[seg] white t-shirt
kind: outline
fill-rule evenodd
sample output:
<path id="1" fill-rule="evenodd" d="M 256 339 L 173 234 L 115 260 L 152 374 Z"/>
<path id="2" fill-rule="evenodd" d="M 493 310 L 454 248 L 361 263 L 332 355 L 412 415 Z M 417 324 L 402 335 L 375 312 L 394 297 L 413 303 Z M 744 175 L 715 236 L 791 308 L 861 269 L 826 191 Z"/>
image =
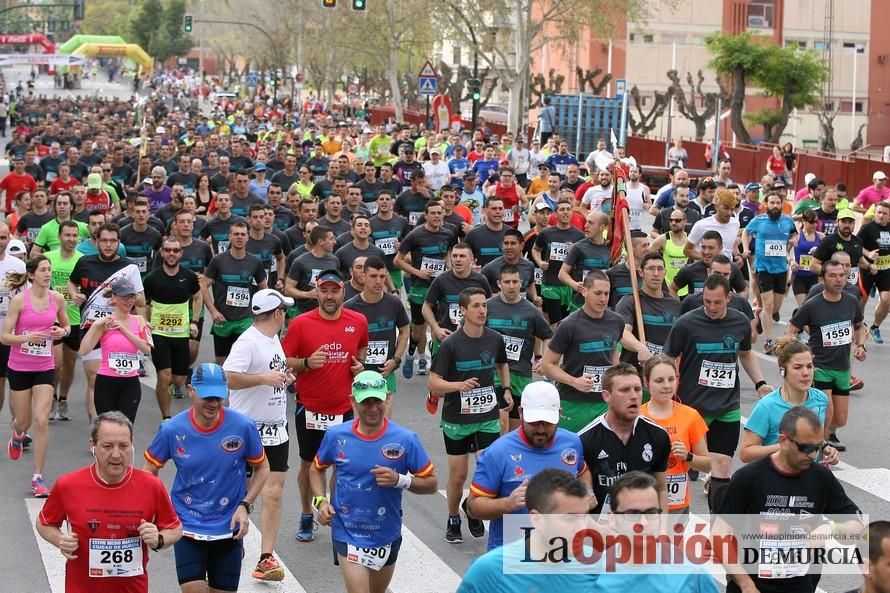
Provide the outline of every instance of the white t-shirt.
<path id="1" fill-rule="evenodd" d="M 507 153 L 506 158 L 514 169 L 515 174 L 520 175 L 529 173 L 530 154 L 528 149 L 521 149 L 513 148 Z"/>
<path id="2" fill-rule="evenodd" d="M 587 189 L 582 198 L 582 204 L 589 207 L 592 210 L 601 210 L 603 203 L 607 200 L 611 200 L 613 194 L 613 190 L 611 185 L 605 188 L 597 184 Z"/>
<path id="3" fill-rule="evenodd" d="M 275 370 L 286 372 L 286 359 L 278 336 L 267 337 L 251 325 L 235 342 L 223 366 L 223 370 L 253 375 Z M 258 424 L 283 424 L 287 419 L 287 397 L 285 388 L 262 385 L 243 389 L 231 389 L 229 395 L 229 407 L 248 416 Z"/>
<path id="4" fill-rule="evenodd" d="M 25 263 L 16 257 L 10 255 L 6 255 L 3 260 L 0 260 L 0 325 L 4 322 L 11 298 L 21 290 L 10 291 L 7 276 L 7 272 L 22 273 L 26 273 L 26 268 Z"/>
<path id="5" fill-rule="evenodd" d="M 645 187 L 640 183 L 638 187 L 633 188 L 628 184 L 626 190 L 626 197 L 628 204 L 630 219 L 630 226 L 631 230 L 640 230 L 642 225 L 642 214 L 645 204 L 644 199 Z"/>
<path id="6" fill-rule="evenodd" d="M 430 187 L 433 191 L 437 191 L 446 184 L 449 179 L 450 171 L 448 166 L 445 162 L 440 160 L 437 164 L 434 164 L 430 161 L 424 163 L 423 168 L 425 175 Z"/>
<path id="7" fill-rule="evenodd" d="M 715 230 L 721 234 L 723 241 L 723 246 L 722 253 L 732 260 L 733 256 L 733 249 L 735 242 L 739 235 L 740 225 L 738 218 L 734 216 L 725 224 L 718 222 L 714 215 L 701 219 L 694 224 L 688 236 L 688 241 L 698 249 L 702 237 L 705 232 L 711 230 Z"/>

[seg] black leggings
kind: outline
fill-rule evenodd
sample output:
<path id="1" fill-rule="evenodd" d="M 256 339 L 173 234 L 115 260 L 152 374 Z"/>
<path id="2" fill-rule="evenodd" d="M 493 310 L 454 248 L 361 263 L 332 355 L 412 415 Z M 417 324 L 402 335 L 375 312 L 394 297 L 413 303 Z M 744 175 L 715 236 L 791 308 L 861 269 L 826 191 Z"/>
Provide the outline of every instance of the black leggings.
<path id="1" fill-rule="evenodd" d="M 138 376 L 130 377 L 114 377 L 97 374 L 95 383 L 94 400 L 97 414 L 114 410 L 119 411 L 129 418 L 134 424 L 141 397 L 141 384 Z"/>

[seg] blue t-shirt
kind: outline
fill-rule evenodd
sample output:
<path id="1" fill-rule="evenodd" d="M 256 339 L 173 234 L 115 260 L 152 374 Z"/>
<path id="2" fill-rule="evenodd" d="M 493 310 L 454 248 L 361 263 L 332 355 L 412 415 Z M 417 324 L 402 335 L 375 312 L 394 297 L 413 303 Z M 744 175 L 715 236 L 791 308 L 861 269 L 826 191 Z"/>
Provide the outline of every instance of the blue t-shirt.
<path id="1" fill-rule="evenodd" d="M 635 572 L 635 567 L 625 565 L 619 567 L 617 572 L 605 572 L 599 576 L 590 593 L 625 593 L 629 591 L 650 592 L 689 593 L 719 593 L 719 589 L 714 579 L 707 571 L 705 567 L 698 567 L 691 565 L 684 569 L 688 574 L 680 573 L 680 567 L 667 567 L 659 571 L 657 566 L 647 565 L 640 568 L 639 572 Z"/>
<path id="2" fill-rule="evenodd" d="M 255 423 L 247 416 L 229 408 L 220 408 L 220 419 L 217 427 L 206 431 L 194 423 L 194 410 L 189 408 L 161 425 L 157 435 L 144 453 L 145 460 L 159 468 L 172 458 L 177 470 L 171 491 L 173 505 L 187 535 L 196 539 L 210 540 L 231 538 L 233 530 L 229 523 L 240 501 L 244 499 L 247 489 L 246 464 L 259 465 L 265 462 L 265 452 Z"/>
<path id="3" fill-rule="evenodd" d="M 370 436 L 362 435 L 357 432 L 358 419 L 327 429 L 314 461 L 316 468 L 324 469 L 332 465 L 336 467 L 336 485 L 331 503 L 335 510 L 332 525 L 332 539 L 361 547 L 380 547 L 390 544 L 401 536 L 401 506 L 403 490 L 399 489 L 379 487 L 371 470 L 378 466 L 391 468 L 400 474 L 410 473 L 417 477 L 427 477 L 433 473 L 434 467 L 416 434 L 389 420 L 384 420 L 384 426 L 378 434 Z"/>
<path id="4" fill-rule="evenodd" d="M 464 158 L 451 158 L 447 164 L 452 177 L 451 184 L 463 189 L 463 175 L 470 167 L 470 163 L 468 159 Z"/>
<path id="5" fill-rule="evenodd" d="M 562 177 L 566 176 L 567 167 L 573 164 L 578 165 L 579 163 L 577 159 L 571 154 L 561 155 L 557 153 L 550 156 L 547 160 L 547 164 L 551 171 L 559 173 Z"/>
<path id="6" fill-rule="evenodd" d="M 474 496 L 492 498 L 506 498 L 525 480 L 529 480 L 542 470 L 549 468 L 565 469 L 579 475 L 586 469 L 580 438 L 576 434 L 564 429 L 558 428 L 551 444 L 545 448 L 537 448 L 529 444 L 521 427 L 495 440 L 493 444 L 484 450 L 478 459 L 470 490 Z M 503 545 L 503 518 L 497 518 L 490 521 L 488 545 L 489 550 Z M 528 510 L 521 510 L 516 514 L 525 514 Z"/>
<path id="7" fill-rule="evenodd" d="M 473 169 L 477 176 L 479 187 L 481 187 L 492 175 L 497 173 L 500 163 L 496 158 L 489 160 L 481 159 L 477 160 L 473 166 Z"/>
<path id="8" fill-rule="evenodd" d="M 789 411 L 793 406 L 783 399 L 778 388 L 757 401 L 744 428 L 761 437 L 763 445 L 772 445 L 778 443 L 780 421 L 785 412 Z M 820 421 L 824 426 L 826 411 L 829 403 L 828 396 L 820 390 L 812 387 L 808 390 L 807 398 L 803 405 L 816 413 Z"/>
<path id="9" fill-rule="evenodd" d="M 676 189 L 676 185 L 658 195 L 654 204 L 660 208 L 673 207 L 675 203 L 674 196 Z M 690 201 L 695 199 L 697 193 L 690 191 L 689 197 Z"/>
<path id="10" fill-rule="evenodd" d="M 788 242 L 791 236 L 797 232 L 792 218 L 782 214 L 778 220 L 772 220 L 768 214 L 759 214 L 750 220 L 746 228 L 748 234 L 755 235 L 754 264 L 755 271 L 764 271 L 774 275 L 788 271 Z"/>
<path id="11" fill-rule="evenodd" d="M 84 255 L 97 255 L 99 252 L 97 247 L 88 239 L 84 239 L 76 246 L 76 250 Z M 117 252 L 122 257 L 127 257 L 126 247 L 120 242 Z"/>

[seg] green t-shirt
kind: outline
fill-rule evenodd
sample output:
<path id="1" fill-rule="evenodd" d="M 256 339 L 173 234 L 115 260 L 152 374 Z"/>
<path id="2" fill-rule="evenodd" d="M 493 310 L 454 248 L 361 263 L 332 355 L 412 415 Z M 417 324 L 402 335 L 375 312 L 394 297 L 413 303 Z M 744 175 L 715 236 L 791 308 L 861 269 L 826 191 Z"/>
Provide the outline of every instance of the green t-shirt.
<path id="1" fill-rule="evenodd" d="M 798 215 L 803 213 L 804 211 L 820 207 L 820 202 L 816 200 L 807 198 L 799 201 L 795 206 L 793 213 L 793 215 Z"/>
<path id="2" fill-rule="evenodd" d="M 55 217 L 43 225 L 33 243 L 44 251 L 55 250 L 60 247 L 59 233 L 60 225 L 59 221 Z M 79 221 L 74 221 L 80 229 L 80 238 L 85 239 L 91 238 L 88 225 Z"/>
<path id="3" fill-rule="evenodd" d="M 79 326 L 81 321 L 80 312 L 80 307 L 72 302 L 67 286 L 68 281 L 72 271 L 76 263 L 84 254 L 75 250 L 70 258 L 64 259 L 59 249 L 55 249 L 42 254 L 50 261 L 52 273 L 51 288 L 56 291 L 62 294 L 67 304 L 66 310 L 69 318 L 70 325 L 75 328 Z"/>

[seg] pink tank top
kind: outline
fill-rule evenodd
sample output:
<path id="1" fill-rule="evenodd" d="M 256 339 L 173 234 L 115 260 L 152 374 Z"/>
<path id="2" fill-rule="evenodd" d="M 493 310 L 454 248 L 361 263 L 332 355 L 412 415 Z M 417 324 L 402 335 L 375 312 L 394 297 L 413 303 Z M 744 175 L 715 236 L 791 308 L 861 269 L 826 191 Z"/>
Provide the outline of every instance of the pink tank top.
<path id="1" fill-rule="evenodd" d="M 104 332 L 100 339 L 101 355 L 101 361 L 98 374 L 120 378 L 137 376 L 139 366 L 136 346 L 118 329 Z M 129 320 L 131 333 L 139 336 L 139 324 L 136 316 L 130 315 Z"/>
<path id="2" fill-rule="evenodd" d="M 55 363 L 53 355 L 53 340 L 49 337 L 38 342 L 29 342 L 11 345 L 8 365 L 11 370 L 26 372 L 40 372 L 55 369 Z M 32 306 L 30 289 L 24 289 L 23 294 L 24 303 L 15 327 L 15 335 L 22 335 L 36 331 L 48 332 L 57 320 L 57 306 L 54 292 L 49 292 L 49 306 L 44 312 L 36 311 Z"/>

